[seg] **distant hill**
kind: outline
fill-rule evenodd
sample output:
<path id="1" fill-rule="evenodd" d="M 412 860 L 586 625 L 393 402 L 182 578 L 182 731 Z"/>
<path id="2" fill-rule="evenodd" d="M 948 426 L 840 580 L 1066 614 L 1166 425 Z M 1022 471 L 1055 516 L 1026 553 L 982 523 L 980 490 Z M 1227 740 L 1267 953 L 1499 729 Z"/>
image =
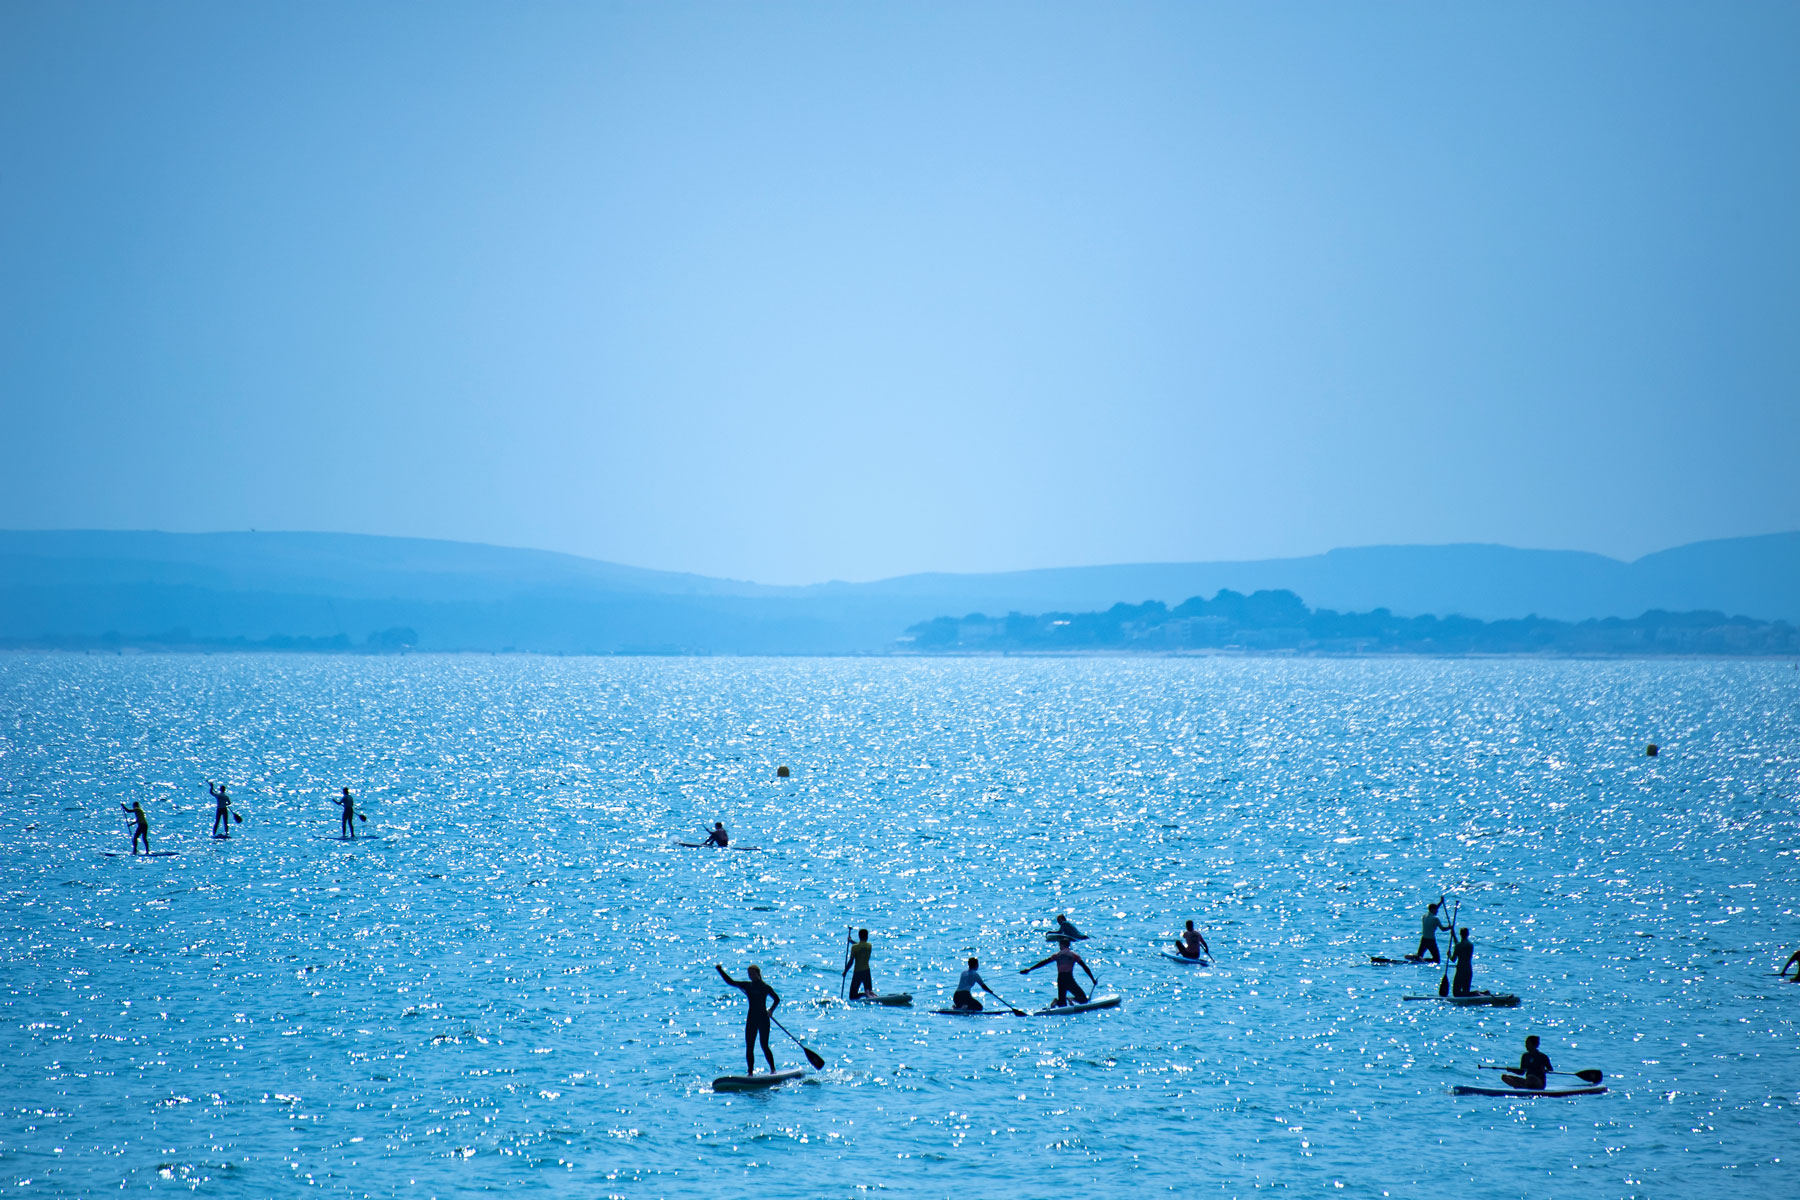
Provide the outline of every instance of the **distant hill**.
<path id="1" fill-rule="evenodd" d="M 782 587 L 635 568 L 568 555 L 454 542 L 317 533 L 58 532 L 0 532 L 0 644 L 56 639 L 73 644 L 112 632 L 127 640 L 290 639 L 296 645 L 357 643 L 378 631 L 409 630 L 421 649 L 506 649 L 577 653 L 882 653 L 891 650 L 909 626 L 949 614 L 1104 610 L 1118 602 L 1179 604 L 1191 596 L 1287 589 L 1315 608 L 1499 619 L 1533 615 L 1570 621 L 1700 609 L 1756 618 L 1800 621 L 1800 533 L 1702 542 L 1625 563 L 1599 555 L 1478 545 L 1373 547 L 1261 562 L 1142 564 L 968 575 L 921 574 L 868 583 Z"/>

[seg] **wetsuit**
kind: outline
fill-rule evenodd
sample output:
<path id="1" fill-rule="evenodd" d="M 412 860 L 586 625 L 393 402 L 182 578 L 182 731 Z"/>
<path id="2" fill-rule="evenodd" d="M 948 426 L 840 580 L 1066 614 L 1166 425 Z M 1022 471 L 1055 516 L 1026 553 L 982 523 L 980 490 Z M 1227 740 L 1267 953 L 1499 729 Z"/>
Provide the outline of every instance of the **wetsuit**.
<path id="1" fill-rule="evenodd" d="M 345 789 L 339 802 L 342 806 L 340 837 L 355 838 L 354 811 L 354 797 Z"/>
<path id="2" fill-rule="evenodd" d="M 228 836 L 230 832 L 229 811 L 230 799 L 224 786 L 214 787 L 209 784 L 209 790 L 215 800 L 215 814 L 212 831 L 214 837 L 221 836 L 220 827 L 224 825 L 224 835 Z"/>
<path id="3" fill-rule="evenodd" d="M 962 1010 L 978 1012 L 983 1011 L 983 1006 L 973 993 L 975 987 L 987 988 L 977 969 L 969 968 L 961 973 L 957 987 L 953 994 L 953 1007 Z"/>
<path id="4" fill-rule="evenodd" d="M 147 816 L 139 803 L 126 811 L 135 817 L 136 823 L 132 839 L 132 854 L 139 854 L 138 845 L 142 839 L 144 853 L 150 853 L 149 827 Z"/>
<path id="5" fill-rule="evenodd" d="M 1551 1060 L 1540 1050 L 1528 1050 L 1522 1053 L 1517 1075 L 1504 1075 L 1503 1080 L 1511 1086 L 1532 1090 L 1543 1090 L 1546 1085 L 1546 1076 L 1554 1069 Z"/>
<path id="6" fill-rule="evenodd" d="M 1077 964 L 1093 978 L 1091 969 L 1087 967 L 1084 960 L 1065 944 L 1052 956 L 1020 972 L 1027 974 L 1053 962 L 1057 969 L 1057 998 L 1053 1006 L 1063 1006 L 1071 995 L 1076 1003 L 1086 1003 L 1088 998 L 1076 982 L 1074 972 Z"/>
<path id="7" fill-rule="evenodd" d="M 722 848 L 727 848 L 729 840 L 727 831 L 720 827 L 715 827 L 708 835 L 703 845 Z"/>
<path id="8" fill-rule="evenodd" d="M 1429 910 L 1422 919 L 1419 944 L 1412 957 L 1419 960 L 1429 959 L 1433 964 L 1441 961 L 1436 935 L 1439 930 L 1450 930 L 1452 926 L 1442 921 L 1435 911 Z"/>
<path id="9" fill-rule="evenodd" d="M 747 1074 L 754 1074 L 754 1049 L 759 1040 L 766 1061 L 771 1071 L 775 1070 L 770 1045 L 771 1015 L 780 1002 L 780 996 L 766 982 L 750 979 L 741 981 L 732 979 L 720 971 L 726 982 L 744 994 L 749 1005 L 745 1023 L 745 1046 Z"/>
<path id="10" fill-rule="evenodd" d="M 1455 943 L 1453 949 L 1455 965 L 1452 983 L 1452 994 L 1456 996 L 1467 996 L 1472 992 L 1473 943 L 1465 939 Z"/>
<path id="11" fill-rule="evenodd" d="M 850 950 L 850 956 L 853 966 L 849 991 L 849 997 L 854 1000 L 860 995 L 874 995 L 870 966 L 872 951 L 872 945 L 867 939 L 853 944 Z"/>
<path id="12" fill-rule="evenodd" d="M 1088 940 L 1088 935 L 1081 932 L 1070 922 L 1065 917 L 1058 917 L 1058 926 L 1055 936 L 1066 937 L 1073 941 Z"/>

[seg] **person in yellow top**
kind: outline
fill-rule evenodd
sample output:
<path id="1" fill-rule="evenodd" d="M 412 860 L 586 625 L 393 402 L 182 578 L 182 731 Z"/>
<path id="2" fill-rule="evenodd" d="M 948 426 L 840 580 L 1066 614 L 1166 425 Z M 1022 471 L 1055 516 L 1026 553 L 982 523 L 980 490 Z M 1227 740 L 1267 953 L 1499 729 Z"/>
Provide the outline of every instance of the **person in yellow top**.
<path id="1" fill-rule="evenodd" d="M 875 996 L 871 978 L 870 963 L 873 949 L 868 929 L 858 929 L 858 941 L 851 945 L 842 973 L 851 973 L 849 999 L 854 1000 L 861 996 Z"/>

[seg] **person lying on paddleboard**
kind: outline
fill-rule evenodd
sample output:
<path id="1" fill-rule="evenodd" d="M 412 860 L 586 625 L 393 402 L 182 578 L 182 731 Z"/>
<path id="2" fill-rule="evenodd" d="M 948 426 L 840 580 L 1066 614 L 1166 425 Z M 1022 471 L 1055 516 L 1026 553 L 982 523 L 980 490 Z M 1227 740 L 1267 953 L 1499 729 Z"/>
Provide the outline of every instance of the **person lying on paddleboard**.
<path id="1" fill-rule="evenodd" d="M 1000 999 L 978 974 L 979 960 L 971 956 L 967 961 L 967 968 L 961 972 L 957 986 L 952 998 L 952 1007 L 960 1011 L 977 1012 L 983 1011 L 983 1005 L 973 994 L 973 989 L 977 987 L 999 1000 Z"/>
<path id="2" fill-rule="evenodd" d="M 141 838 L 143 848 L 142 852 L 148 854 L 150 850 L 150 842 L 149 825 L 146 812 L 142 807 L 140 801 L 134 800 L 129 807 L 121 804 L 122 810 L 135 818 L 135 826 L 132 838 L 132 855 L 139 854 L 139 842 Z"/>
<path id="3" fill-rule="evenodd" d="M 1059 936 L 1057 940 L 1058 949 L 1054 954 L 1030 967 L 1021 970 L 1020 974 L 1027 975 L 1044 966 L 1054 963 L 1057 969 L 1057 998 L 1052 1007 L 1064 1006 L 1067 997 L 1072 996 L 1077 1004 L 1086 1003 L 1088 998 L 1075 981 L 1074 970 L 1078 966 L 1089 975 L 1090 983 L 1097 985 L 1097 979 L 1083 959 L 1071 949 L 1068 939 Z"/>
<path id="4" fill-rule="evenodd" d="M 746 1076 L 754 1075 L 754 1050 L 759 1039 L 764 1058 L 771 1073 L 776 1070 L 770 1047 L 771 1015 L 780 1002 L 779 994 L 764 981 L 759 967 L 753 964 L 747 968 L 748 979 L 744 981 L 732 980 L 721 964 L 715 964 L 715 969 L 724 981 L 744 994 L 748 1004 L 745 1027 Z"/>
<path id="5" fill-rule="evenodd" d="M 713 829 L 707 836 L 703 844 L 710 847 L 729 848 L 729 836 L 722 822 L 716 822 Z"/>
<path id="6" fill-rule="evenodd" d="M 1540 1038 L 1534 1034 L 1525 1038 L 1525 1049 L 1521 1056 L 1517 1074 L 1502 1074 L 1502 1080 L 1510 1086 L 1527 1090 L 1542 1091 L 1546 1085 L 1546 1076 L 1554 1069 L 1551 1060 L 1539 1050 Z"/>
<path id="7" fill-rule="evenodd" d="M 1410 957 L 1416 961 L 1428 961 L 1438 964 L 1441 960 L 1437 937 L 1438 930 L 1450 931 L 1452 927 L 1450 923 L 1442 921 L 1439 915 L 1444 899 L 1441 895 L 1439 901 L 1430 904 L 1421 922 L 1420 938 L 1417 949 Z"/>
<path id="8" fill-rule="evenodd" d="M 340 837 L 354 839 L 356 835 L 354 822 L 355 812 L 355 799 L 347 787 L 343 787 L 341 795 L 335 802 L 341 804 L 341 820 Z"/>
<path id="9" fill-rule="evenodd" d="M 212 830 L 213 837 L 230 836 L 230 798 L 227 793 L 225 785 L 213 785 L 211 781 L 207 781 L 209 792 L 215 800 L 215 813 Z M 225 829 L 221 835 L 221 824 Z"/>
<path id="10" fill-rule="evenodd" d="M 1088 940 L 1088 936 L 1077 929 L 1068 919 L 1065 914 L 1058 914 L 1056 918 L 1057 929 L 1051 937 L 1062 937 L 1072 941 Z"/>
<path id="11" fill-rule="evenodd" d="M 867 928 L 858 930 L 859 940 L 850 947 L 842 975 L 847 972 L 852 973 L 848 997 L 853 1000 L 861 995 L 874 996 L 871 977 L 870 964 L 873 948 Z"/>
<path id="12" fill-rule="evenodd" d="M 1451 951 L 1451 961 L 1454 965 L 1454 971 L 1451 990 L 1452 996 L 1466 996 L 1472 994 L 1472 974 L 1474 947 L 1471 940 L 1469 927 L 1463 927 L 1460 931 L 1460 937 L 1453 945 Z"/>
<path id="13" fill-rule="evenodd" d="M 1789 967 L 1800 966 L 1800 950 L 1796 950 L 1789 958 L 1778 973 L 1782 977 L 1786 976 Z M 1794 982 L 1800 983 L 1800 969 L 1795 970 Z"/>
<path id="14" fill-rule="evenodd" d="M 1196 929 L 1193 920 L 1188 920 L 1184 931 L 1174 944 L 1177 953 L 1187 958 L 1197 960 L 1201 957 L 1202 949 L 1210 957 L 1210 947 L 1202 936 Z"/>

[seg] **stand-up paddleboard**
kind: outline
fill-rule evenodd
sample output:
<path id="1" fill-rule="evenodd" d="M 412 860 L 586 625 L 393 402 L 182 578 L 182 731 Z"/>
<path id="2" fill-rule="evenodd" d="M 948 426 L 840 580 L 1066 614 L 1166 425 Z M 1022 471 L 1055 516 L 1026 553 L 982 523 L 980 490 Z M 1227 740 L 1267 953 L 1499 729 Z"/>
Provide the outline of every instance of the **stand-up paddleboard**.
<path id="1" fill-rule="evenodd" d="M 1059 1015 L 1068 1015 L 1117 1007 L 1122 1003 L 1122 998 L 1115 993 L 1092 998 L 1085 1003 L 1046 1007 L 1032 1012 L 1032 1016 Z"/>
<path id="2" fill-rule="evenodd" d="M 1514 1097 L 1567 1097 L 1606 1094 L 1609 1089 L 1605 1086 L 1547 1089 L 1522 1089 L 1507 1087 L 1494 1087 L 1470 1085 L 1455 1085 L 1451 1090 L 1453 1095 L 1472 1095 Z"/>
<path id="3" fill-rule="evenodd" d="M 1369 955 L 1369 962 L 1374 965 L 1419 965 L 1440 966 L 1441 964 L 1430 959 L 1409 955 L 1399 958 L 1383 956 Z"/>
<path id="4" fill-rule="evenodd" d="M 1173 951 L 1164 949 L 1160 951 L 1161 955 L 1169 960 L 1187 965 L 1211 966 L 1210 960 L 1203 956 L 1199 958 L 1190 958 Z"/>
<path id="5" fill-rule="evenodd" d="M 715 1078 L 712 1082 L 713 1092 L 738 1092 L 762 1090 L 775 1087 L 802 1077 L 806 1074 L 804 1069 L 798 1067 L 750 1076 L 724 1076 Z"/>
<path id="6" fill-rule="evenodd" d="M 1407 1001 L 1435 1001 L 1462 1007 L 1517 1007 L 1521 1002 L 1517 995 L 1480 992 L 1462 996 L 1419 996 L 1409 995 L 1402 998 Z"/>
<path id="7" fill-rule="evenodd" d="M 967 1017 L 1000 1017 L 1013 1015 L 1008 1009 L 1000 1008 L 985 1008 L 977 1010 L 950 1008 L 941 1008 L 930 1011 L 937 1015 L 949 1015 Z"/>
<path id="8" fill-rule="evenodd" d="M 694 843 L 678 841 L 677 846 L 687 848 L 699 848 L 724 849 L 742 851 L 763 851 L 764 847 L 756 846 L 730 845 L 723 847 L 717 847 L 707 843 Z"/>
<path id="9" fill-rule="evenodd" d="M 900 1006 L 910 1006 L 913 1001 L 913 993 L 893 993 L 895 994 L 863 995 L 850 999 L 847 1003 L 895 1007 Z"/>
<path id="10" fill-rule="evenodd" d="M 350 845 L 365 842 L 372 842 L 382 840 L 383 835 L 377 834 L 360 834 L 353 838 L 329 835 L 318 835 L 317 840 Z"/>
<path id="11" fill-rule="evenodd" d="M 1090 940 L 1090 935 L 1082 934 L 1069 934 L 1052 931 L 1044 933 L 1043 938 L 1048 941 L 1063 941 L 1076 942 Z"/>
<path id="12" fill-rule="evenodd" d="M 163 850 L 137 854 L 132 854 L 128 852 L 102 852 L 104 856 L 111 858 L 164 858 L 177 856 L 179 851 Z"/>

